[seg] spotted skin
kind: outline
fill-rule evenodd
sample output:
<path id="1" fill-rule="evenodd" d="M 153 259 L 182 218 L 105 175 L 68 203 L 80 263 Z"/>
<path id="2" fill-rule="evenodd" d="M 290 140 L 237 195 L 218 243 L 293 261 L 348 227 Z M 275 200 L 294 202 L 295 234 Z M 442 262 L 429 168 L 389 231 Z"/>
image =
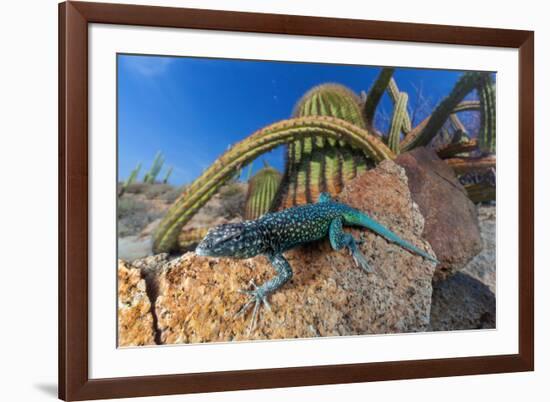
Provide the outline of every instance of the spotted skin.
<path id="1" fill-rule="evenodd" d="M 266 256 L 276 271 L 276 276 L 259 286 L 251 282 L 253 289 L 241 291 L 251 296 L 236 315 L 242 315 L 253 305 L 253 312 L 249 332 L 255 328 L 258 312 L 262 304 L 269 309 L 268 296 L 276 291 L 292 278 L 292 268 L 282 253 L 301 245 L 328 237 L 333 250 L 339 250 L 345 247 L 349 250 L 355 264 L 367 272 L 373 272 L 357 246 L 358 241 L 351 235 L 343 231 L 343 226 L 360 226 L 371 230 L 406 249 L 437 264 L 437 260 L 425 252 L 405 241 L 367 215 L 345 204 L 332 200 L 328 194 L 322 192 L 317 203 L 294 207 L 278 212 L 265 214 L 257 220 L 221 225 L 210 230 L 195 250 L 197 255 L 217 257 L 250 258 L 261 254 Z"/>

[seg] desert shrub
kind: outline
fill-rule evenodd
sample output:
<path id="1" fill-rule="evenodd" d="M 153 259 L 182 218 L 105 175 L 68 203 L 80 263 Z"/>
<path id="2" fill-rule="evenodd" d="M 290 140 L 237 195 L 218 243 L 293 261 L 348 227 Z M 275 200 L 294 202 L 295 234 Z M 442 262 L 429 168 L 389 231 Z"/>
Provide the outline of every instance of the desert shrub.
<path id="1" fill-rule="evenodd" d="M 126 190 L 125 188 L 125 193 L 134 194 L 140 194 L 144 193 L 149 186 L 148 184 L 141 182 L 136 182 L 127 186 Z"/>
<path id="2" fill-rule="evenodd" d="M 183 192 L 185 190 L 186 186 L 182 186 L 178 187 L 172 187 L 167 191 L 160 195 L 160 198 L 164 200 L 168 203 L 170 204 L 174 202 Z"/>
<path id="3" fill-rule="evenodd" d="M 238 216 L 242 216 L 244 208 L 246 195 L 246 185 L 242 183 L 230 183 L 222 188 L 219 194 L 221 206 L 221 209 L 218 213 L 222 216 L 229 219 Z"/>
<path id="4" fill-rule="evenodd" d="M 163 195 L 171 190 L 172 190 L 172 186 L 168 184 L 158 183 L 154 183 L 156 184 L 150 184 L 145 188 L 144 192 L 145 196 L 149 199 L 163 199 Z"/>

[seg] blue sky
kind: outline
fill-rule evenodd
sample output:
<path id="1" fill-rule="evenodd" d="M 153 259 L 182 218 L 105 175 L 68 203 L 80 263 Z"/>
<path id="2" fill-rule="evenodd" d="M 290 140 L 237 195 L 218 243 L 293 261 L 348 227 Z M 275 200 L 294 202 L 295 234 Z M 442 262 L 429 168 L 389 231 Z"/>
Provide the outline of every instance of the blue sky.
<path id="1" fill-rule="evenodd" d="M 157 151 L 162 151 L 166 160 L 164 170 L 169 166 L 175 167 L 170 182 L 179 185 L 192 181 L 232 144 L 237 142 L 266 125 L 290 117 L 294 106 L 303 93 L 316 85 L 327 82 L 339 83 L 347 86 L 359 94 L 362 90 L 367 91 L 380 70 L 379 67 L 299 63 L 130 55 L 118 55 L 118 128 L 119 178 L 123 181 L 139 162 L 143 163 L 140 178 L 149 167 Z M 394 77 L 401 90 L 409 93 L 410 112 L 415 109 L 417 89 L 421 88 L 427 103 L 433 108 L 451 89 L 461 73 L 457 71 L 397 68 Z M 278 148 L 254 162 L 254 171 L 262 166 L 261 158 L 281 170 L 283 166 L 284 149 Z M 392 106 L 386 94 L 379 108 L 391 116 Z M 384 119 L 381 112 L 375 122 L 384 131 Z M 416 114 L 415 124 L 427 115 L 428 110 Z"/>

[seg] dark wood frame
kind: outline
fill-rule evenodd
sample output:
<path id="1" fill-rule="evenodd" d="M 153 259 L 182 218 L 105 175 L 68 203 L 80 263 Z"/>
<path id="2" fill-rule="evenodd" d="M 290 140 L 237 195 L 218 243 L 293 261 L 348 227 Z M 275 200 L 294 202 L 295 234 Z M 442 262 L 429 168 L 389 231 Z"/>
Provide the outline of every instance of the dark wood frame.
<path id="1" fill-rule="evenodd" d="M 282 387 L 494 373 L 534 370 L 534 148 L 534 32 L 526 31 L 341 19 L 145 6 L 73 2 L 59 4 L 59 398 L 66 400 L 75 400 Z M 88 368 L 88 29 L 89 23 L 100 23 L 319 36 L 506 47 L 519 49 L 519 251 L 519 354 L 510 355 L 320 366 L 190 374 L 97 379 L 89 379 Z"/>

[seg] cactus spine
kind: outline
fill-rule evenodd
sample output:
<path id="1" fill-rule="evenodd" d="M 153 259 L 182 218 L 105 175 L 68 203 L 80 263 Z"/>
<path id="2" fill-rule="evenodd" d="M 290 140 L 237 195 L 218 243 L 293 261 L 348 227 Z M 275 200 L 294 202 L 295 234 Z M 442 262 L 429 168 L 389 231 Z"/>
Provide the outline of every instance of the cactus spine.
<path id="1" fill-rule="evenodd" d="M 342 140 L 337 140 L 320 135 L 312 131 L 311 135 L 288 145 L 284 175 L 273 208 L 285 208 L 295 205 L 314 201 L 321 192 L 326 191 L 334 194 L 339 192 L 345 182 L 353 178 L 359 172 L 366 170 L 368 162 L 363 151 L 352 145 Z M 342 85 L 332 84 L 323 84 L 308 91 L 298 102 L 294 111 L 294 117 L 319 116 L 330 116 L 344 120 L 362 129 L 366 127 L 363 118 L 359 98 L 350 90 Z"/>
<path id="2" fill-rule="evenodd" d="M 155 157 L 153 163 L 150 169 L 146 174 L 143 179 L 144 183 L 152 184 L 155 183 L 157 177 L 161 170 L 164 163 L 164 157 L 160 151 L 155 155 Z"/>
<path id="3" fill-rule="evenodd" d="M 250 220 L 255 219 L 268 212 L 275 196 L 281 179 L 281 174 L 275 169 L 267 165 L 259 171 L 250 179 L 248 189 L 245 206 L 244 218 Z"/>
<path id="4" fill-rule="evenodd" d="M 155 234 L 153 248 L 155 253 L 174 251 L 177 247 L 177 238 L 181 229 L 195 213 L 202 206 L 211 198 L 220 187 L 233 177 L 236 171 L 262 154 L 278 146 L 295 142 L 299 140 L 311 137 L 313 132 L 317 136 L 322 136 L 335 141 L 342 140 L 360 149 L 376 163 L 386 159 L 393 159 L 395 155 L 378 137 L 371 134 L 366 130 L 338 118 L 318 116 L 307 117 L 290 119 L 275 123 L 260 130 L 236 144 L 216 160 L 201 176 L 196 179 L 172 205 L 161 222 Z"/>

